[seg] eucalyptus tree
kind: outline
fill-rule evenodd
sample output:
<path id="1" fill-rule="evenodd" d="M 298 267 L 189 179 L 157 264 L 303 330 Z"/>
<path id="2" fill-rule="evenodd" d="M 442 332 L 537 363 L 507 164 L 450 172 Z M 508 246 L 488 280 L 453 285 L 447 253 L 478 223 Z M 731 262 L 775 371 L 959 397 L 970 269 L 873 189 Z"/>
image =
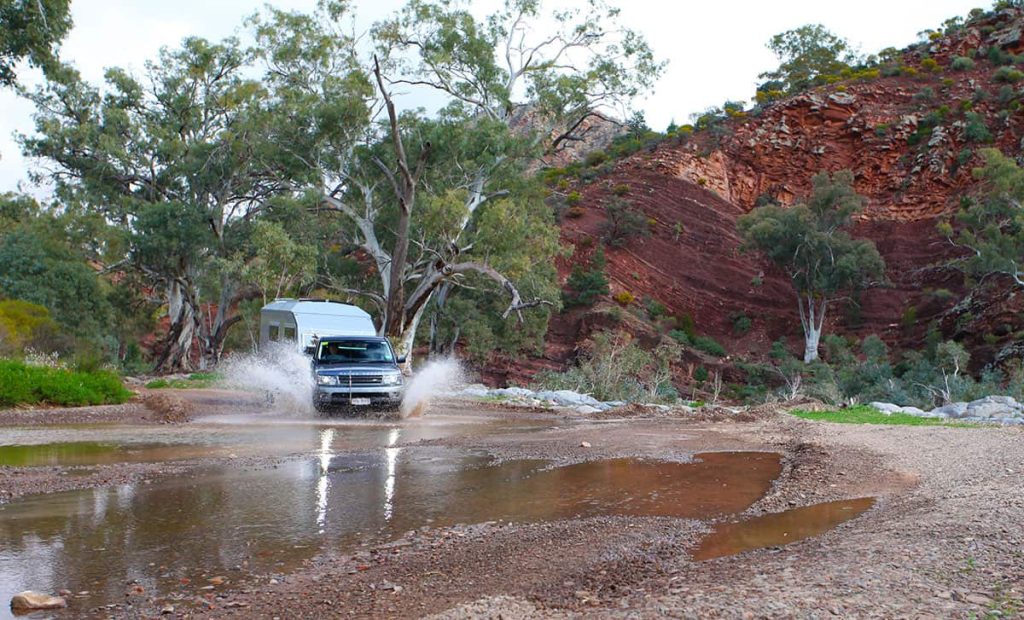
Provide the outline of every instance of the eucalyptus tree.
<path id="1" fill-rule="evenodd" d="M 322 189 L 321 212 L 341 216 L 339 246 L 367 268 L 330 281 L 337 290 L 365 299 L 380 311 L 380 332 L 394 338 L 401 352 L 411 351 L 421 320 L 433 301 L 435 305 L 463 286 L 484 286 L 508 299 L 499 316 L 506 318 L 558 298 L 553 258 L 559 250 L 556 226 L 531 173 L 544 156 L 585 138 L 591 122 L 651 85 L 661 68 L 640 35 L 617 25 L 618 10 L 595 1 L 582 10 L 554 12 L 554 29 L 544 33 L 540 3 L 514 0 L 485 21 L 476 21 L 463 3 L 412 3 L 371 31 L 376 50 L 373 60 L 358 57 L 352 37 L 339 30 L 348 9 L 344 3 L 323 2 L 316 14 L 307 16 L 271 10 L 265 17 L 255 19 L 258 44 L 276 100 L 287 106 L 294 102 L 297 116 L 330 121 L 334 118 L 356 119 L 349 112 L 369 113 L 364 122 L 316 122 L 284 150 L 308 170 L 308 180 Z M 399 112 L 396 97 L 422 87 L 442 93 L 442 109 L 432 116 L 420 111 Z M 335 79 L 344 92 L 326 97 Z M 341 106 L 332 116 L 321 112 L 323 106 Z"/>
<path id="2" fill-rule="evenodd" d="M 744 248 L 761 253 L 789 276 L 795 290 L 805 342 L 804 362 L 809 363 L 818 359 L 818 349 L 829 303 L 845 290 L 866 286 L 875 278 L 883 278 L 885 263 L 871 240 L 852 238 L 848 232 L 854 216 L 864 209 L 866 199 L 854 192 L 852 172 L 846 170 L 830 175 L 823 171 L 812 178 L 812 192 L 806 199 L 788 207 L 773 205 L 758 208 L 738 219 L 737 228 L 744 241 Z"/>
<path id="3" fill-rule="evenodd" d="M 238 300 L 253 293 L 238 277 L 247 252 L 245 244 L 249 222 L 263 206 L 266 198 L 287 188 L 278 172 L 273 150 L 261 147 L 273 120 L 263 104 L 267 92 L 260 83 L 245 76 L 250 55 L 234 38 L 215 44 L 199 38 L 187 38 L 178 49 L 164 49 L 139 78 L 122 69 L 108 70 L 103 88 L 91 86 L 67 66 L 54 71 L 49 82 L 32 96 L 37 105 L 36 135 L 22 138 L 26 153 L 53 162 L 51 174 L 61 201 L 89 209 L 120 229 L 127 244 L 125 259 L 107 269 L 137 269 L 150 289 L 166 304 L 169 326 L 156 365 L 160 371 L 190 371 L 197 356 L 201 368 L 218 362 L 228 330 L 240 319 L 233 313 Z M 202 351 L 192 352 L 197 339 Z"/>
<path id="4" fill-rule="evenodd" d="M 17 80 L 16 64 L 24 59 L 28 64 L 48 71 L 56 67 L 56 48 L 71 29 L 70 0 L 0 0 L 0 86 L 12 86 Z"/>

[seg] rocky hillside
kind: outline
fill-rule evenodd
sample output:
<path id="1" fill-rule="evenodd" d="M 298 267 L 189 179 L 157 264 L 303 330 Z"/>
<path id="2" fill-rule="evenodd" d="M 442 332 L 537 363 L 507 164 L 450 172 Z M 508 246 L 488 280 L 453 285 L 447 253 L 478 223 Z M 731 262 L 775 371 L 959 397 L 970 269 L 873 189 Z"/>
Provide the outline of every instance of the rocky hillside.
<path id="1" fill-rule="evenodd" d="M 974 20 L 952 36 L 939 36 L 903 51 L 901 62 L 861 79 L 836 83 L 733 116 L 711 129 L 664 140 L 657 145 L 609 165 L 598 174 L 582 175 L 552 190 L 557 194 L 579 193 L 562 221 L 562 239 L 576 250 L 560 267 L 564 278 L 575 264 L 585 264 L 601 241 L 607 201 L 619 195 L 648 217 L 652 235 L 632 238 L 622 248 L 606 247 L 612 295 L 625 292 L 639 300 L 649 298 L 663 304 L 673 316 L 692 316 L 698 331 L 721 341 L 732 356 L 759 356 L 781 335 L 794 344 L 801 338 L 793 292 L 786 279 L 752 256 L 740 253 L 735 219 L 767 200 L 787 204 L 808 192 L 812 175 L 820 171 L 853 170 L 856 189 L 870 201 L 854 233 L 874 240 L 886 260 L 888 283 L 860 293 L 854 301 L 832 311 L 830 330 L 853 335 L 878 334 L 896 347 L 919 347 L 929 324 L 939 325 L 946 336 L 964 340 L 972 348 L 976 365 L 1011 354 L 1013 335 L 1023 328 L 1020 303 L 1008 288 L 991 279 L 980 287 L 967 287 L 961 274 L 946 265 L 956 251 L 936 230 L 939 220 L 955 212 L 962 197 L 975 183 L 970 170 L 979 164 L 978 149 L 991 145 L 1018 156 L 1024 135 L 1024 76 L 1012 55 L 1024 51 L 1024 13 L 1009 10 Z M 566 364 L 593 324 L 588 310 L 571 310 L 553 319 L 545 355 L 525 370 Z M 753 328 L 736 330 L 736 317 L 748 317 Z M 512 373 L 497 379 L 520 379 Z"/>

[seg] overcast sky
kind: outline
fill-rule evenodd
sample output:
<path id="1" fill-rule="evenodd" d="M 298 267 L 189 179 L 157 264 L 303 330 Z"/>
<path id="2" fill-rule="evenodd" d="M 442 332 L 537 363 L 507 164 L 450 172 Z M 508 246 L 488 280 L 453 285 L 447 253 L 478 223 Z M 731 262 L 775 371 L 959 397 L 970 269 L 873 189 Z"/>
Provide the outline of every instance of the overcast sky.
<path id="1" fill-rule="evenodd" d="M 825 2 L 821 0 L 672 2 L 664 0 L 619 0 L 625 24 L 644 33 L 658 56 L 670 62 L 655 91 L 636 103 L 654 129 L 663 129 L 674 119 L 682 124 L 690 114 L 728 100 L 750 100 L 759 74 L 778 64 L 764 44 L 774 34 L 808 23 L 820 23 L 868 53 L 890 46 L 902 47 L 913 42 L 921 30 L 938 27 L 946 18 L 965 14 L 976 5 L 987 9 L 990 3 L 961 0 Z M 242 20 L 264 4 L 247 0 L 71 0 L 75 26 L 62 48 L 62 56 L 75 64 L 87 79 L 99 83 L 106 67 L 120 66 L 138 70 L 164 46 L 175 46 L 183 37 L 193 35 L 216 39 L 235 34 Z M 46 190 L 32 187 L 27 180 L 27 169 L 35 163 L 22 157 L 12 134 L 32 131 L 32 106 L 8 90 L 0 90 L 0 192 L 21 189 L 43 196 Z M 400 7 L 405 0 L 355 0 L 361 29 Z M 306 11 L 313 9 L 317 0 L 273 0 L 269 4 L 288 9 Z M 497 5 L 499 0 L 473 0 L 473 9 L 484 16 Z M 560 0 L 547 0 L 548 5 L 557 5 Z"/>

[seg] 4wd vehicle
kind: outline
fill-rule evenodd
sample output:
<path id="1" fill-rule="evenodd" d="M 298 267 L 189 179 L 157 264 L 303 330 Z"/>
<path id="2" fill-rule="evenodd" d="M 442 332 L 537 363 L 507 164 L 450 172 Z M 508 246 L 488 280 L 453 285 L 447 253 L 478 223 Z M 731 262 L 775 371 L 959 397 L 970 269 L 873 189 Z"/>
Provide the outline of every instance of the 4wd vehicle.
<path id="1" fill-rule="evenodd" d="M 401 405 L 404 388 L 404 379 L 398 364 L 404 363 L 404 359 L 396 356 L 390 343 L 386 338 L 373 336 L 331 336 L 320 338 L 315 345 L 312 362 L 316 385 L 313 400 L 314 407 L 320 412 L 366 408 L 397 410 Z"/>

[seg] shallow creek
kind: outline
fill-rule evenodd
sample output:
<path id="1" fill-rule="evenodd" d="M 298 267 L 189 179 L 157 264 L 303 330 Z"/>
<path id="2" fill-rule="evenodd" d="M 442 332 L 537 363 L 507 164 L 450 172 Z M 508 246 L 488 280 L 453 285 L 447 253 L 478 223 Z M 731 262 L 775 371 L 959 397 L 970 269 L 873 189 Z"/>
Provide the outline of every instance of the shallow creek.
<path id="1" fill-rule="evenodd" d="M 250 469 L 233 465 L 208 465 L 194 475 L 114 487 L 32 496 L 0 505 L 0 602 L 21 590 L 89 592 L 74 601 L 76 609 L 122 600 L 126 591 L 139 585 L 149 593 L 169 593 L 190 582 L 195 588 L 214 575 L 285 572 L 318 555 L 351 552 L 365 545 L 384 543 L 416 528 L 497 521 L 542 521 L 604 515 L 664 516 L 710 520 L 739 514 L 763 496 L 781 471 L 781 456 L 765 452 L 716 452 L 697 454 L 691 463 L 615 458 L 557 467 L 545 460 L 496 461 L 486 453 L 411 444 L 419 440 L 478 433 L 541 430 L 551 423 L 471 424 L 456 421 L 434 423 L 354 424 L 215 424 L 177 432 L 165 429 L 74 429 L 79 441 L 35 442 L 46 437 L 29 430 L 7 432 L 0 443 L 0 465 L 28 466 L 47 465 L 87 466 L 123 462 L 149 462 L 226 455 L 302 455 L 275 466 Z M 784 513 L 765 523 L 756 520 L 720 525 L 696 554 L 702 559 L 815 535 L 865 510 L 867 503 L 855 511 L 842 508 Z"/>

